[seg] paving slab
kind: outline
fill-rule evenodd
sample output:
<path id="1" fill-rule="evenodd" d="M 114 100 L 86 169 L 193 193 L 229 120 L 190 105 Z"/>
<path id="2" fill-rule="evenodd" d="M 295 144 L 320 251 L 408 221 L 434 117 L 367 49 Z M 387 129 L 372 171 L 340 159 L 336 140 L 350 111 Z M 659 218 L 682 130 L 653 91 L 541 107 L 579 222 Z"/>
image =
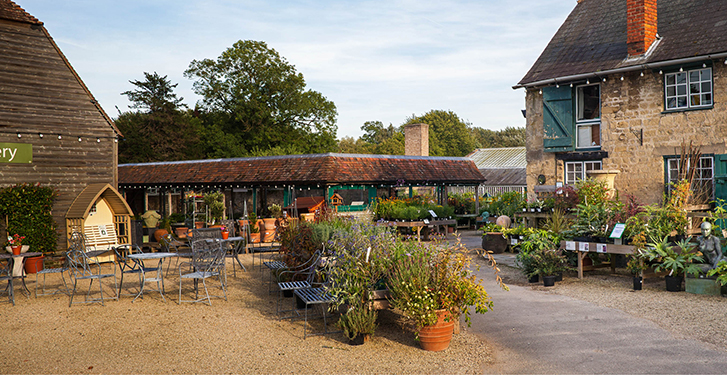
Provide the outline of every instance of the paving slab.
<path id="1" fill-rule="evenodd" d="M 494 303 L 494 310 L 482 315 L 473 315 L 470 330 L 495 346 L 497 364 L 485 372 L 506 373 L 607 374 L 727 374 L 727 352 L 712 349 L 700 341 L 677 337 L 653 323 L 618 310 L 599 306 L 583 301 L 564 296 L 536 291 L 529 288 L 512 285 L 509 292 L 501 290 L 495 281 L 491 269 L 483 267 L 477 272 Z M 476 232 L 464 232 L 461 241 L 472 248 L 479 236 Z M 497 257 L 505 263 L 513 260 L 512 254 L 504 254 Z M 723 335 L 727 332 L 716 332 Z"/>

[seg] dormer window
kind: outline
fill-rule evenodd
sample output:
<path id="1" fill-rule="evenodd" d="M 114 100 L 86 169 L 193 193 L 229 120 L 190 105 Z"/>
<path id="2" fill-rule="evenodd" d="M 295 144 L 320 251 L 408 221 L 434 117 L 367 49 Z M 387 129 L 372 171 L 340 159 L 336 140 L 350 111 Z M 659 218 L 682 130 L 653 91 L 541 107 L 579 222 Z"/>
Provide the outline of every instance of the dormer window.
<path id="1" fill-rule="evenodd" d="M 712 68 L 704 68 L 700 69 L 664 74 L 665 90 L 665 104 L 666 110 L 676 110 L 705 107 L 710 107 L 713 105 L 712 92 Z"/>
<path id="2" fill-rule="evenodd" d="M 597 84 L 593 85 L 577 86 L 576 93 L 577 106 L 576 129 L 576 148 L 588 148 L 600 146 L 600 105 L 600 86 Z"/>

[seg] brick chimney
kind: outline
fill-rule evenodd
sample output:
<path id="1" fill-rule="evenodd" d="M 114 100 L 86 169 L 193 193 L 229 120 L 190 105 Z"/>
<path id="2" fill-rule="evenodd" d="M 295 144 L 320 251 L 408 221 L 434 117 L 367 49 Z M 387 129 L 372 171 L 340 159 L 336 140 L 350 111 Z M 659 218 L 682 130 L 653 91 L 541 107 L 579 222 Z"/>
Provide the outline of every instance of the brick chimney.
<path id="1" fill-rule="evenodd" d="M 632 57 L 644 54 L 656 39 L 657 29 L 657 0 L 627 0 L 627 44 L 628 56 Z"/>
<path id="2" fill-rule="evenodd" d="M 428 137 L 429 124 L 419 123 L 417 124 L 409 124 L 404 127 L 405 143 L 405 155 L 410 156 L 429 156 L 429 135 Z"/>

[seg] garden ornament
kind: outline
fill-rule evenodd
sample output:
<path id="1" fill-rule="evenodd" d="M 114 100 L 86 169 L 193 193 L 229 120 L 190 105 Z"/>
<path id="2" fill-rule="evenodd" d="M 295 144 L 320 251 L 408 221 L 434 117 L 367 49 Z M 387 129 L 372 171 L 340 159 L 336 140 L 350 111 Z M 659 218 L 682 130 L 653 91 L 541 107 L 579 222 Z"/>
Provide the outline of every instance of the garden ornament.
<path id="1" fill-rule="evenodd" d="M 703 222 L 701 225 L 701 230 L 702 236 L 698 237 L 699 245 L 699 249 L 702 253 L 708 263 L 700 266 L 700 267 L 704 273 L 715 268 L 720 261 L 724 259 L 721 247 L 720 239 L 711 233 L 712 225 L 708 222 Z"/>

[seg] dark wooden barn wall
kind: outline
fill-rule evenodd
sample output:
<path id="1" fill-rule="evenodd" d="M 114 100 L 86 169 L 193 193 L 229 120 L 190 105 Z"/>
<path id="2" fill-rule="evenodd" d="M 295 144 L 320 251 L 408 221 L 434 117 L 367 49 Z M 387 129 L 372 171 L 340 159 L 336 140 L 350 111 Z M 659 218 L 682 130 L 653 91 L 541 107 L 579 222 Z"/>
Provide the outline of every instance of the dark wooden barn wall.
<path id="1" fill-rule="evenodd" d="M 57 189 L 60 193 L 52 211 L 59 228 L 59 250 L 65 249 L 65 213 L 76 196 L 90 183 L 105 182 L 116 186 L 117 146 L 113 139 L 115 133 L 112 127 L 92 101 L 92 97 L 84 89 L 46 35 L 42 27 L 0 20 L 0 143 L 28 143 L 33 145 L 33 162 L 29 164 L 0 164 L 0 187 L 23 183 L 37 183 Z M 16 132 L 22 132 L 22 138 L 17 137 Z M 64 137 L 59 141 L 58 134 Z"/>

